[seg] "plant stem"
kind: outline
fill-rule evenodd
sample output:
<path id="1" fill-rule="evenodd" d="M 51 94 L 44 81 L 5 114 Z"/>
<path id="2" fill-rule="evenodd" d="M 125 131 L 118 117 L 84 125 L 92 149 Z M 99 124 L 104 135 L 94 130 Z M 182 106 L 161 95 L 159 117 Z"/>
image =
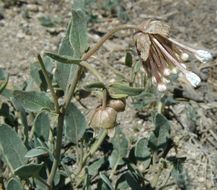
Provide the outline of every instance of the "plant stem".
<path id="1" fill-rule="evenodd" d="M 104 140 L 108 132 L 107 128 L 106 130 L 105 128 L 101 133 L 99 139 L 91 146 L 90 151 L 86 154 L 84 156 L 83 160 L 81 164 L 81 169 L 82 169 L 86 162 L 88 157 L 94 154 L 100 146 Z"/>
<path id="2" fill-rule="evenodd" d="M 84 67 L 89 71 L 102 83 L 104 83 L 104 82 L 98 71 L 96 69 L 86 62 L 81 62 L 80 65 Z"/>
<path id="3" fill-rule="evenodd" d="M 93 54 L 99 50 L 99 49 L 104 43 L 107 40 L 117 32 L 121 30 L 124 30 L 133 29 L 144 33 L 144 30 L 141 28 L 137 26 L 133 25 L 123 25 L 118 27 L 117 27 L 113 29 L 103 36 L 94 47 L 90 49 L 87 53 L 82 56 L 81 60 L 83 61 L 87 61 Z M 74 91 L 76 87 L 77 82 L 79 79 L 79 74 L 81 71 L 81 67 L 79 67 L 75 73 L 74 76 L 75 76 L 69 88 L 68 93 L 65 100 L 65 104 L 64 106 L 65 110 L 66 110 L 70 102 L 73 95 Z"/>
<path id="4" fill-rule="evenodd" d="M 85 154 L 80 166 L 80 168 L 77 175 L 78 177 L 84 170 L 84 166 L 86 165 L 87 159 L 95 153 L 100 146 L 104 140 L 108 132 L 108 130 L 107 129 L 103 129 L 103 130 L 99 136 L 100 136 L 98 140 L 96 141 L 95 142 L 91 147 L 89 152 Z M 80 179 L 77 183 L 77 187 L 78 186 L 82 183 L 83 178 L 83 174 L 82 176 L 81 174 Z"/>
<path id="5" fill-rule="evenodd" d="M 38 176 L 37 178 L 36 176 L 36 179 L 48 187 L 48 189 L 52 189 L 51 188 L 49 185 L 42 177 Z"/>
<path id="6" fill-rule="evenodd" d="M 60 112 L 58 117 L 57 132 L 56 146 L 54 154 L 54 160 L 51 170 L 50 174 L 48 178 L 47 183 L 52 187 L 53 180 L 55 176 L 58 165 L 59 165 L 61 154 L 62 137 L 63 133 L 64 116 L 64 112 L 62 112 L 64 111 Z"/>
<path id="7" fill-rule="evenodd" d="M 57 110 L 59 115 L 58 117 L 57 136 L 56 143 L 55 156 L 51 171 L 47 181 L 48 183 L 51 187 L 52 189 L 53 180 L 55 176 L 57 168 L 59 164 L 61 155 L 61 148 L 63 131 L 63 127 L 65 111 L 68 107 L 70 103 L 74 93 L 77 84 L 80 78 L 82 71 L 82 67 L 78 66 L 77 70 L 75 71 L 73 80 L 72 80 L 67 93 L 65 96 L 63 110 L 60 110 L 59 103 L 58 105 L 58 100 L 54 91 L 51 83 L 40 55 L 39 54 L 38 58 L 45 76 L 47 82 L 52 94 L 55 104 L 56 112 Z M 142 28 L 132 25 L 124 25 L 115 28 L 102 37 L 100 41 L 92 48 L 82 57 L 82 61 L 86 61 L 88 59 L 102 46 L 104 42 L 110 38 L 113 34 L 121 30 L 134 29 L 141 32 L 144 32 Z M 78 176 L 83 169 L 84 164 L 85 165 L 87 160 L 89 156 L 93 155 L 99 147 L 103 141 L 107 134 L 107 130 L 105 128 L 99 139 L 94 143 L 89 152 L 89 153 L 85 154 L 82 162 L 81 163 L 81 167 L 78 173 Z"/>
<path id="8" fill-rule="evenodd" d="M 39 55 L 38 54 L 38 58 L 42 71 L 46 81 L 49 89 L 50 89 L 52 97 L 53 97 L 53 100 L 55 105 L 55 109 L 56 113 L 59 113 L 60 109 L 58 102 L 58 99 L 55 93 L 54 89 L 52 85 L 52 82 L 49 77 L 47 72 L 43 61 L 41 56 Z"/>
<path id="9" fill-rule="evenodd" d="M 121 30 L 125 30 L 132 29 L 142 32 L 143 32 L 145 31 L 141 28 L 137 26 L 133 25 L 122 25 L 120 26 L 119 26 L 113 29 L 103 36 L 94 47 L 89 50 L 82 58 L 83 61 L 85 61 L 91 57 L 103 44 L 106 40 L 108 40 L 112 35 L 113 37 L 113 34 Z"/>

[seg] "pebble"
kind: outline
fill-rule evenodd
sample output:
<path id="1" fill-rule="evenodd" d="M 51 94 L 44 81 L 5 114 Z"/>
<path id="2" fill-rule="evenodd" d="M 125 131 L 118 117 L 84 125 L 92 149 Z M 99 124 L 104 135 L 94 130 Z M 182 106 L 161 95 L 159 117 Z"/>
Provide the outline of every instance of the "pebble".
<path id="1" fill-rule="evenodd" d="M 17 38 L 21 39 L 25 38 L 25 34 L 22 32 L 18 32 L 16 36 Z"/>
<path id="2" fill-rule="evenodd" d="M 26 5 L 27 10 L 34 12 L 38 12 L 39 10 L 38 6 L 34 4 L 30 4 Z"/>

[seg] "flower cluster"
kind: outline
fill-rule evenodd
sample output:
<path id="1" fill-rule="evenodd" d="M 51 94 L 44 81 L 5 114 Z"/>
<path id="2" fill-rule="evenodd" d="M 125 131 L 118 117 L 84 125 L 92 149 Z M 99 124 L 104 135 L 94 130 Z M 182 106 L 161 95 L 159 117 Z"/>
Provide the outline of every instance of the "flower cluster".
<path id="1" fill-rule="evenodd" d="M 166 83 L 170 82 L 167 77 L 178 69 L 181 73 L 182 72 L 186 79 L 190 82 L 193 87 L 197 87 L 200 83 L 200 78 L 194 73 L 186 69 L 186 67 L 181 61 L 180 56 L 185 52 L 193 54 L 196 58 L 202 62 L 206 62 L 212 59 L 212 56 L 210 52 L 203 50 L 197 50 L 180 43 L 168 37 L 169 31 L 169 26 L 159 21 L 150 21 L 145 23 L 142 27 L 143 32 L 139 32 L 135 34 L 134 39 L 135 37 L 136 48 L 139 56 L 142 62 L 148 76 L 152 78 L 153 83 L 157 84 L 158 91 L 162 91 L 166 90 Z"/>

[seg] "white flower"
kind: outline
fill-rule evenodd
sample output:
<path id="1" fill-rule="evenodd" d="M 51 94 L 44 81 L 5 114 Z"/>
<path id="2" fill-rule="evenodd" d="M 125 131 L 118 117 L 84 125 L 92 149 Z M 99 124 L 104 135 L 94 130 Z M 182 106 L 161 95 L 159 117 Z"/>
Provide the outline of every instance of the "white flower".
<path id="1" fill-rule="evenodd" d="M 197 87 L 200 83 L 201 81 L 200 77 L 195 74 L 195 73 L 188 71 L 186 73 L 185 71 L 185 76 L 188 81 L 190 82 L 193 87 Z"/>
<path id="2" fill-rule="evenodd" d="M 208 51 L 204 50 L 196 50 L 195 55 L 196 58 L 202 62 L 205 63 L 213 59 L 213 58 L 212 54 Z"/>

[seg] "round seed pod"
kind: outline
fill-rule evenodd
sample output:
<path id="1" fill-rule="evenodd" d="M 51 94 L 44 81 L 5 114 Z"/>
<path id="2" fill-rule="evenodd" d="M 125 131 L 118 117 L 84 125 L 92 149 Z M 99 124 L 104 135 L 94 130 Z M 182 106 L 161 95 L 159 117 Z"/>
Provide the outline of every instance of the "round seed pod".
<path id="1" fill-rule="evenodd" d="M 110 129 L 115 127 L 116 120 L 117 116 L 117 113 L 113 108 L 109 107 L 104 108 L 100 107 L 93 113 L 90 123 L 90 125 L 94 128 L 101 128 Z"/>
<path id="2" fill-rule="evenodd" d="M 118 100 L 113 99 L 111 100 L 110 100 L 107 106 L 112 108 L 118 112 L 123 112 L 125 109 L 126 105 L 126 101 L 125 100 L 117 99 Z"/>

